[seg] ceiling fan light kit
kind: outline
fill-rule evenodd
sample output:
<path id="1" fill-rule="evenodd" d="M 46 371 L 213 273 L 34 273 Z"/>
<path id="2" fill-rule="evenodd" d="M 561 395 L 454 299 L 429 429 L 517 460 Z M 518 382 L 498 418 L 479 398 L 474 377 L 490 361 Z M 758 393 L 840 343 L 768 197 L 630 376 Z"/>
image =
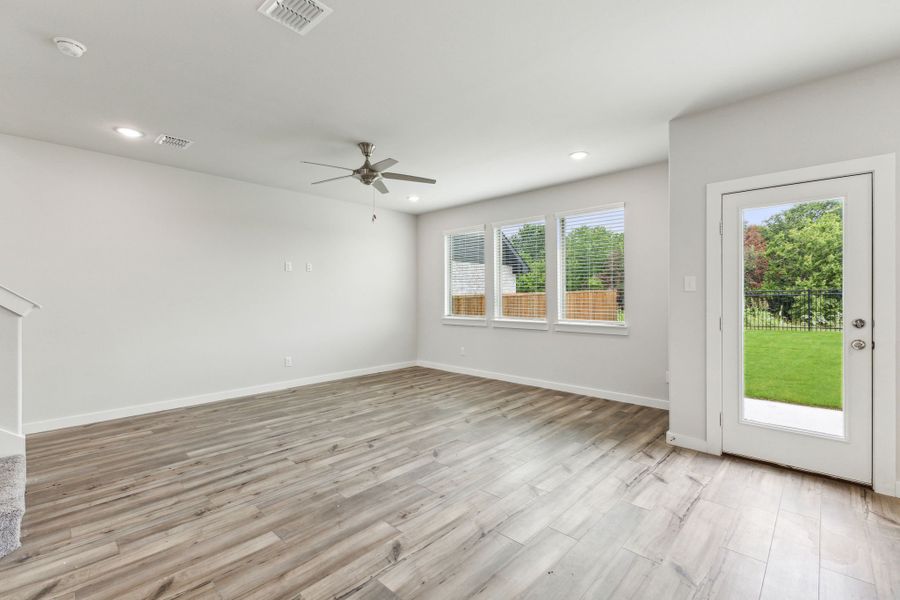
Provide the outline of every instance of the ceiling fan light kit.
<path id="1" fill-rule="evenodd" d="M 355 169 L 322 163 L 303 161 L 304 163 L 349 171 L 350 174 L 318 181 L 311 183 L 315 185 L 350 178 L 356 179 L 365 185 L 373 187 L 383 194 L 390 193 L 384 181 L 385 179 L 406 181 L 429 184 L 435 184 L 437 180 L 427 178 L 385 171 L 399 162 L 392 158 L 384 159 L 373 164 L 370 161 L 375 148 L 374 144 L 366 142 L 360 142 L 358 146 L 365 159 L 362 166 Z"/>

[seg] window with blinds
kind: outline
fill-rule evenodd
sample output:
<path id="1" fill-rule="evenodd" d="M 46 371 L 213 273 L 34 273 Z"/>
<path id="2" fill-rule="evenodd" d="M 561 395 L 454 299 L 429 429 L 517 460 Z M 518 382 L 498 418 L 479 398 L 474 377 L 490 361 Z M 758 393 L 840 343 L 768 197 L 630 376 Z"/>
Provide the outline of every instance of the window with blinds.
<path id="1" fill-rule="evenodd" d="M 625 325 L 625 262 L 624 258 L 625 212 L 623 203 L 600 208 L 571 213 L 559 217 L 559 321 L 604 322 Z"/>
<path id="2" fill-rule="evenodd" d="M 547 309 L 546 294 L 546 270 L 545 221 L 541 219 L 499 226 L 494 229 L 495 260 L 494 264 L 495 294 L 495 316 L 499 318 L 537 320 L 546 320 Z"/>
<path id="3" fill-rule="evenodd" d="M 445 235 L 446 277 L 445 315 L 449 316 L 462 317 L 482 317 L 486 316 L 485 305 L 485 272 L 484 249 L 485 235 L 483 227 L 466 231 L 452 233 Z"/>

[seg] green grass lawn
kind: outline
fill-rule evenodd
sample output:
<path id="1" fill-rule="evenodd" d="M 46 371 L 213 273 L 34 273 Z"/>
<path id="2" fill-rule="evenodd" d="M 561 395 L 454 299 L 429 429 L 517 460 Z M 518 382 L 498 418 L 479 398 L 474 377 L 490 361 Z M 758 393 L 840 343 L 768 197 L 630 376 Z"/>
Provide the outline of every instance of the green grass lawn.
<path id="1" fill-rule="evenodd" d="M 842 409 L 842 333 L 834 331 L 821 332 L 744 330 L 745 396 L 754 398 L 835 409 Z"/>

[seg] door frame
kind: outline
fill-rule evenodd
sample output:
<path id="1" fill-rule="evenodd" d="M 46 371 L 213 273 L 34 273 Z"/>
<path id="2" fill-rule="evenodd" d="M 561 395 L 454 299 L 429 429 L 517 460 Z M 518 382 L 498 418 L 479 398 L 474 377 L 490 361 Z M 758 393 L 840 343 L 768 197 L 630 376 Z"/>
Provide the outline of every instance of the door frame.
<path id="1" fill-rule="evenodd" d="M 873 490 L 883 494 L 900 497 L 900 485 L 897 481 L 896 458 L 897 379 L 896 374 L 896 208 L 896 154 L 881 155 L 707 184 L 706 261 L 706 364 L 707 452 L 722 455 L 723 357 L 721 321 L 722 309 L 722 243 L 721 224 L 723 195 L 767 188 L 861 174 L 872 174 L 873 212 L 873 340 L 877 343 L 873 355 L 873 423 L 872 440 Z"/>

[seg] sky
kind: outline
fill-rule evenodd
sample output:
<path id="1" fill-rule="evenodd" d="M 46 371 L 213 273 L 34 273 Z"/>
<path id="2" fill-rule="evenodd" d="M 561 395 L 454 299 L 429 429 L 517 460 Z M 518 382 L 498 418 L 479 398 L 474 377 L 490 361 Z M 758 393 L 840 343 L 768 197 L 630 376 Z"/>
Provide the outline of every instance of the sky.
<path id="1" fill-rule="evenodd" d="M 767 206 L 743 210 L 743 218 L 745 226 L 754 225 L 762 225 L 767 219 L 776 214 L 787 210 L 796 205 L 794 203 Z"/>

